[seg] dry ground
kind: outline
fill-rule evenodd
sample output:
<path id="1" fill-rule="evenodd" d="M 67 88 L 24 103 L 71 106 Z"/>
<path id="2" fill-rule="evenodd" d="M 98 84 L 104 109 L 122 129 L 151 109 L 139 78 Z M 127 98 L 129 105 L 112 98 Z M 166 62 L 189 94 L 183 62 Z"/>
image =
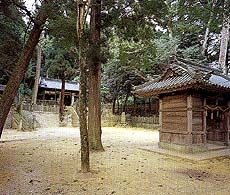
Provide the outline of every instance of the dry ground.
<path id="1" fill-rule="evenodd" d="M 134 195 L 160 195 L 168 194 L 185 195 L 189 194 L 212 195 L 226 195 L 230 194 L 230 157 L 225 157 L 203 161 L 189 161 L 180 159 L 142 150 L 140 148 L 146 146 L 150 146 L 158 142 L 158 132 L 149 130 L 129 128 L 103 128 L 103 144 L 106 152 L 95 153 L 91 153 L 91 166 L 92 172 L 88 174 L 80 173 L 80 151 L 79 129 L 67 128 L 57 128 L 53 129 L 41 129 L 35 132 L 17 132 L 13 130 L 6 130 L 3 134 L 2 139 L 3 141 L 0 145 L 0 195 L 9 194 L 66 194 L 103 195 L 107 194 Z"/>

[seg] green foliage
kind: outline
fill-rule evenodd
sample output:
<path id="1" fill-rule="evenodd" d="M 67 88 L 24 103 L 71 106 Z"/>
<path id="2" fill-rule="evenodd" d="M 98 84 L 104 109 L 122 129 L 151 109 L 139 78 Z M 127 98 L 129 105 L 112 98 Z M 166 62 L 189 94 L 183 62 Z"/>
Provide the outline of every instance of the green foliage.
<path id="1" fill-rule="evenodd" d="M 213 5 L 212 1 L 171 0 L 163 1 L 163 0 L 115 1 L 105 0 L 103 7 L 104 11 L 102 17 L 103 21 L 104 33 L 110 37 L 108 47 L 110 54 L 107 62 L 104 66 L 102 89 L 104 99 L 111 100 L 115 97 L 130 94 L 131 86 L 138 84 L 134 80 L 130 79 L 130 75 L 142 75 L 142 77 L 147 79 L 161 73 L 170 62 L 172 56 L 177 56 L 193 60 L 201 63 L 213 59 L 209 56 L 203 56 L 201 49 L 205 31 L 209 20 L 211 21 L 210 25 L 210 29 L 214 38 L 209 40 L 208 55 L 216 50 L 215 44 L 216 38 L 215 33 L 220 33 L 220 23 L 222 23 L 223 6 L 221 1 L 218 1 Z M 135 78 L 139 84 L 144 80 Z"/>
<path id="2" fill-rule="evenodd" d="M 22 15 L 16 7 L 12 5 L 1 5 L 0 8 L 0 27 L 1 25 L 0 41 L 0 83 L 6 83 L 18 59 L 21 50 L 23 46 L 22 35 L 25 26 L 24 22 L 22 18 Z"/>
<path id="3" fill-rule="evenodd" d="M 73 79 L 76 75 L 77 69 L 80 67 L 77 67 L 77 59 L 76 40 L 76 6 L 73 0 L 66 1 L 62 0 L 60 1 L 55 1 L 55 11 L 52 11 L 47 24 L 45 34 L 43 46 L 43 50 L 45 57 L 45 65 L 42 73 L 44 77 L 47 72 L 49 75 L 49 77 L 57 78 L 61 78 L 63 73 L 67 79 Z"/>
<path id="4" fill-rule="evenodd" d="M 46 35 L 48 34 L 50 37 L 54 37 L 55 39 L 53 40 L 63 47 L 72 47 L 76 45 L 76 14 L 74 9 L 74 5 L 73 1 L 57 1 L 56 3 L 56 7 L 55 11 L 57 12 L 52 12 L 51 16 L 47 24 Z"/>
<path id="5" fill-rule="evenodd" d="M 223 0 L 218 0 L 214 2 L 210 0 L 145 0 L 121 0 L 117 1 L 109 0 L 104 0 L 102 7 L 102 26 L 103 38 L 99 45 L 94 45 L 90 48 L 86 48 L 87 55 L 94 59 L 93 57 L 100 48 L 101 52 L 100 60 L 104 63 L 103 68 L 102 94 L 105 101 L 111 101 L 115 97 L 130 94 L 133 85 L 137 85 L 161 73 L 170 62 L 172 56 L 177 56 L 190 59 L 199 62 L 211 62 L 217 60 L 219 47 L 217 39 L 219 35 L 223 18 L 223 13 L 228 14 L 229 8 L 223 6 Z M 44 60 L 43 62 L 42 73 L 44 77 L 48 71 L 50 77 L 60 77 L 60 73 L 65 73 L 69 79 L 76 77 L 77 63 L 77 58 L 76 23 L 76 8 L 75 1 L 71 0 L 66 1 L 61 0 L 59 1 L 52 1 L 52 7 L 46 7 L 50 12 L 50 17 L 46 25 L 46 28 L 42 42 Z M 1 27 L 0 40 L 0 82 L 6 82 L 8 76 L 12 70 L 22 47 L 22 35 L 24 24 L 22 16 L 16 7 L 9 6 L 5 7 L 0 7 L 0 23 Z M 204 56 L 201 51 L 204 38 L 204 33 L 210 20 L 210 34 L 208 42 L 208 52 Z M 27 73 L 27 77 L 34 77 L 36 57 L 34 57 L 31 63 L 30 69 Z M 86 45 L 90 44 L 88 38 L 89 32 L 86 28 Z"/>
<path id="6" fill-rule="evenodd" d="M 32 95 L 32 91 L 29 87 L 27 83 L 23 82 L 25 83 L 21 83 L 19 88 L 19 92 L 23 97 L 27 96 L 31 96 Z"/>
<path id="7" fill-rule="evenodd" d="M 158 38 L 154 40 L 154 42 L 156 46 L 156 55 L 154 59 L 154 64 L 161 64 L 165 66 L 170 63 L 170 59 L 174 54 L 175 56 L 175 51 L 177 46 L 179 43 L 179 42 L 178 38 L 170 38 L 169 36 L 163 35 Z"/>
<path id="8" fill-rule="evenodd" d="M 43 49 L 46 59 L 45 67 L 43 67 L 43 75 L 44 77 L 47 72 L 49 75 L 49 77 L 55 78 L 61 78 L 64 73 L 66 77 L 70 79 L 74 78 L 76 75 L 76 68 L 77 70 L 76 63 L 76 54 L 71 51 L 70 47 L 66 47 L 66 45 L 60 45 L 60 43 L 55 41 L 55 38 L 51 39 L 46 39 L 45 42 Z"/>

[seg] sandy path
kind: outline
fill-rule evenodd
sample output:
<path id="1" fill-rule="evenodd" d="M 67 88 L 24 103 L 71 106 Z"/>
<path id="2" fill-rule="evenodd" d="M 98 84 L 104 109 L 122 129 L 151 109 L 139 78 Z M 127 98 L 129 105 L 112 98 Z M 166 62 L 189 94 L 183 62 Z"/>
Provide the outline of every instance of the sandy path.
<path id="1" fill-rule="evenodd" d="M 79 173 L 80 165 L 80 149 L 79 130 L 71 128 L 56 128 L 54 129 L 41 129 L 35 132 L 17 132 L 13 130 L 8 130 L 3 133 L 3 143 L 0 143 L 0 194 L 79 194 L 92 195 L 96 194 L 100 195 L 111 194 L 131 195 L 174 194 L 199 194 L 228 195 L 230 190 L 230 158 L 226 157 L 204 161 L 188 161 L 162 155 L 142 150 L 139 148 L 158 142 L 158 133 L 155 131 L 140 129 L 128 128 L 103 128 L 103 144 L 106 152 L 98 153 L 91 153 L 91 163 L 92 173 L 86 174 Z"/>

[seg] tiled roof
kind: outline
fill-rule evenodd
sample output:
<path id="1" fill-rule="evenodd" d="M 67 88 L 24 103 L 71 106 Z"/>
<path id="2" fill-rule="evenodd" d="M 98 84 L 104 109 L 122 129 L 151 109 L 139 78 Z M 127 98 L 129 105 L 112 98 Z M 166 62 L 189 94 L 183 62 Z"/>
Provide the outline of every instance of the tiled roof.
<path id="1" fill-rule="evenodd" d="M 60 79 L 43 78 L 40 78 L 39 85 L 40 88 L 50 89 L 54 89 L 61 90 L 62 83 Z M 65 90 L 70 91 L 79 91 L 79 84 L 76 82 L 72 82 L 66 81 L 65 86 Z"/>
<path id="2" fill-rule="evenodd" d="M 173 63 L 168 67 L 162 76 L 152 81 L 146 83 L 142 85 L 135 87 L 133 93 L 140 95 L 153 95 L 165 93 L 173 91 L 181 90 L 190 88 L 194 88 L 199 86 L 225 89 L 230 91 L 230 79 L 222 74 L 220 70 L 211 68 L 210 67 L 194 63 L 182 59 Z"/>

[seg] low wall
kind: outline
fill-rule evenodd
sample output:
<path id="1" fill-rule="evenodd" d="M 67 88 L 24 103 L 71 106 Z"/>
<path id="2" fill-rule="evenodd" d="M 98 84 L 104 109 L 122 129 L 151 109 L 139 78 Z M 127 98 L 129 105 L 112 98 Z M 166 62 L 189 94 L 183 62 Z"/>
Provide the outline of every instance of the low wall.
<path id="1" fill-rule="evenodd" d="M 103 116 L 102 117 L 102 126 L 112 126 L 121 125 L 123 124 L 128 125 L 134 127 L 139 127 L 151 129 L 158 127 L 159 127 L 159 120 L 158 116 L 145 117 L 135 116 L 126 115 L 125 120 L 124 119 L 123 120 L 121 115 L 115 115 L 109 114 L 111 115 Z"/>
<path id="2" fill-rule="evenodd" d="M 130 126 L 137 127 L 148 128 L 150 129 L 155 128 L 159 126 L 159 117 L 155 115 L 149 117 L 133 116 L 127 116 L 127 122 Z"/>
<path id="3" fill-rule="evenodd" d="M 132 116 L 129 114 L 116 115 L 112 114 L 112 110 L 111 106 L 103 106 L 102 113 L 102 126 L 113 126 L 125 124 L 134 127 L 150 128 L 149 129 L 155 128 L 159 126 L 159 117 L 156 115 L 150 116 L 150 117 Z"/>
<path id="4" fill-rule="evenodd" d="M 102 108 L 102 114 L 101 119 L 102 119 L 101 123 L 102 127 L 112 127 L 118 125 L 128 125 L 134 127 L 139 127 L 153 129 L 159 126 L 159 118 L 157 115 L 149 116 L 151 117 L 132 116 L 129 114 L 122 113 L 122 115 L 116 115 L 112 114 L 112 107 L 108 105 L 103 105 Z M 59 115 L 57 111 L 57 108 L 53 106 L 41 106 L 41 105 L 33 107 L 34 112 L 31 112 L 31 107 L 27 105 L 23 105 L 23 109 L 32 114 L 35 115 L 37 122 L 41 125 L 39 126 L 43 128 L 50 127 L 59 127 Z M 67 108 L 66 117 L 69 120 L 65 120 L 67 126 L 75 126 L 79 126 L 79 118 L 77 117 L 71 117 L 72 113 L 73 112 L 68 112 Z M 73 120 L 77 121 L 74 121 L 74 125 L 73 124 Z"/>

